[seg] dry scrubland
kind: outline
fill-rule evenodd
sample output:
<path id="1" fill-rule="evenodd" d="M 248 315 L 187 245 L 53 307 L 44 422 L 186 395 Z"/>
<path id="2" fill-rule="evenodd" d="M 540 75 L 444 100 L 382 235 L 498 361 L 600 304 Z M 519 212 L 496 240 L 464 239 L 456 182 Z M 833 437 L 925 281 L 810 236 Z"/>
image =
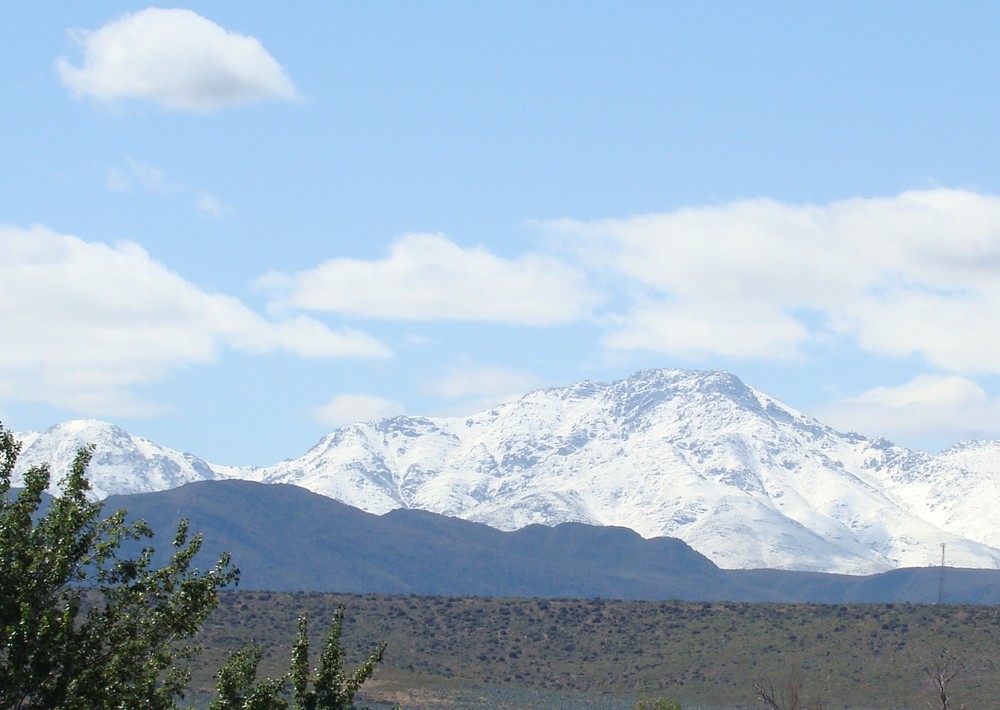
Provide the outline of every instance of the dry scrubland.
<path id="1" fill-rule="evenodd" d="M 286 668 L 298 613 L 309 612 L 318 645 L 325 621 L 341 602 L 346 605 L 344 644 L 357 663 L 381 640 L 389 643 L 384 662 L 367 688 L 365 702 L 390 701 L 417 708 L 631 708 L 639 695 L 667 694 L 692 707 L 759 707 L 753 684 L 760 681 L 780 691 L 794 678 L 805 697 L 822 697 L 825 708 L 940 708 L 931 672 L 944 668 L 959 671 L 948 687 L 954 707 L 994 707 L 1000 697 L 1000 609 L 986 606 L 940 605 L 810 605 L 469 598 L 250 592 L 230 592 L 210 618 L 202 635 L 205 651 L 196 662 L 193 689 L 207 688 L 227 651 L 255 639 L 267 648 L 261 671 L 276 676 Z"/>

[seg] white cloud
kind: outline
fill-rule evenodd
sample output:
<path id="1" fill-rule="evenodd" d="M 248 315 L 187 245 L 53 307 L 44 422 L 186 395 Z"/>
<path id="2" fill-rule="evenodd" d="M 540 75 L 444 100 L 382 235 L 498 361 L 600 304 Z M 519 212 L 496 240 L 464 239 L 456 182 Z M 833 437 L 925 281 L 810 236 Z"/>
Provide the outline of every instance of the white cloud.
<path id="1" fill-rule="evenodd" d="M 196 203 L 199 210 L 204 214 L 217 219 L 221 219 L 223 215 L 223 208 L 216 198 L 204 192 L 199 192 Z"/>
<path id="2" fill-rule="evenodd" d="M 484 409 L 501 402 L 510 401 L 540 386 L 538 378 L 530 373 L 515 371 L 498 365 L 477 365 L 465 363 L 453 367 L 442 377 L 425 381 L 423 388 L 427 393 L 449 400 L 472 400 L 479 403 L 477 409 Z"/>
<path id="3" fill-rule="evenodd" d="M 971 279 L 964 288 L 956 281 L 952 290 L 936 293 L 920 287 L 892 288 L 885 293 L 867 296 L 843 307 L 837 317 L 845 323 L 847 332 L 852 333 L 861 347 L 871 352 L 902 358 L 917 353 L 930 363 L 948 371 L 962 373 L 1000 373 L 1000 344 L 996 336 L 996 325 L 1000 316 L 1000 283 L 974 285 Z M 996 274 L 1000 280 L 1000 268 Z"/>
<path id="4" fill-rule="evenodd" d="M 229 295 L 205 292 L 152 259 L 139 245 L 126 242 L 113 246 L 60 235 L 40 226 L 28 229 L 0 227 L 0 334 L 0 399 L 51 403 L 94 415 L 135 413 L 148 407 L 132 398 L 131 387 L 157 380 L 182 364 L 211 362 L 224 347 L 260 353 L 282 350 L 301 357 L 385 358 L 392 355 L 385 346 L 368 335 L 354 331 L 333 331 L 313 319 L 302 317 L 276 322 L 263 318 Z"/>
<path id="5" fill-rule="evenodd" d="M 436 319 L 503 322 L 530 325 L 548 325 L 579 320 L 598 299 L 588 287 L 583 272 L 551 258 L 530 254 L 514 259 L 503 259 L 482 248 L 462 248 L 439 234 L 408 234 L 395 241 L 386 260 L 366 261 L 345 258 L 330 260 L 313 269 L 292 275 L 269 274 L 258 281 L 258 285 L 275 293 L 272 307 L 334 312 L 376 318 L 410 320 L 429 320 Z"/>
<path id="6" fill-rule="evenodd" d="M 57 60 L 57 70 L 64 84 L 76 95 L 89 96 L 105 101 L 127 98 L 145 99 L 178 110 L 205 111 L 266 99 L 294 99 L 297 91 L 280 66 L 256 39 L 228 31 L 190 10 L 149 8 L 111 22 L 93 31 L 73 31 L 71 35 L 83 49 L 83 65 L 75 68 L 65 57 Z"/>
<path id="7" fill-rule="evenodd" d="M 697 354 L 752 358 L 801 357 L 808 347 L 833 337 L 854 342 L 871 353 L 896 357 L 919 356 L 937 367 L 960 373 L 1000 372 L 1000 338 L 993 337 L 993 325 L 1000 320 L 1000 198 L 963 190 L 910 191 L 893 198 L 844 200 L 821 206 L 784 204 L 770 200 L 752 200 L 618 220 L 586 222 L 567 220 L 538 223 L 553 233 L 558 243 L 613 280 L 628 302 L 605 340 L 607 347 L 648 350 L 682 356 Z"/>
<path id="8" fill-rule="evenodd" d="M 876 387 L 856 397 L 846 398 L 815 409 L 813 413 L 822 420 L 843 431 L 857 431 L 869 436 L 882 436 L 902 444 L 930 441 L 944 444 L 964 439 L 1000 438 L 1000 398 L 990 396 L 974 381 L 955 375 L 922 375 L 899 387 Z"/>
<path id="9" fill-rule="evenodd" d="M 405 408 L 397 402 L 373 395 L 356 393 L 336 395 L 326 404 L 316 409 L 314 413 L 317 420 L 322 424 L 333 427 L 340 427 L 354 423 L 376 420 L 400 415 L 405 413 Z"/>
<path id="10" fill-rule="evenodd" d="M 642 305 L 637 305 L 627 317 L 620 319 L 620 326 L 601 341 L 610 349 L 663 351 L 686 358 L 699 358 L 707 355 L 784 360 L 795 358 L 801 345 L 809 339 L 809 330 L 790 315 L 741 303 L 687 303 L 664 301 L 655 301 Z M 728 338 L 720 338 L 720 330 L 734 335 Z M 746 328 L 747 323 L 754 323 L 754 328 Z"/>

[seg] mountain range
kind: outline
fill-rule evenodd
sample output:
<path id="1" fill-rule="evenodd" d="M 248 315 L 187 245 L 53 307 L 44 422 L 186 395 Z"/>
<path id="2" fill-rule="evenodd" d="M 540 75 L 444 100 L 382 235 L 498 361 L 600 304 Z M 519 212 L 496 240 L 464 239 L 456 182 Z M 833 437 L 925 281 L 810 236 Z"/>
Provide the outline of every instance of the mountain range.
<path id="1" fill-rule="evenodd" d="M 236 467 L 212 464 L 132 435 L 110 424 L 93 420 L 66 422 L 41 433 L 18 433 L 24 447 L 18 468 L 49 462 L 58 477 L 80 445 L 96 445 L 90 472 L 97 496 L 169 490 L 190 482 L 235 479 L 271 484 L 293 484 L 376 515 L 399 509 L 423 510 L 511 531 L 538 524 L 580 523 L 631 529 L 645 538 L 678 537 L 722 569 L 776 569 L 864 575 L 900 568 L 938 565 L 944 548 L 949 566 L 1000 569 L 1000 521 L 990 510 L 1000 498 L 1000 441 L 965 442 L 935 455 L 836 430 L 747 385 L 731 373 L 714 371 L 648 370 L 613 383 L 582 382 L 568 387 L 543 389 L 470 417 L 442 418 L 403 416 L 349 425 L 327 435 L 301 457 L 265 467 Z"/>
<path id="2" fill-rule="evenodd" d="M 241 569 L 241 590 L 298 591 L 336 591 L 340 593 L 453 596 L 620 599 L 763 602 L 855 603 L 934 602 L 1000 604 L 1000 570 L 913 568 L 861 576 L 775 570 L 723 570 L 679 539 L 661 537 L 646 539 L 626 528 L 567 523 L 552 526 L 532 525 L 507 533 L 482 524 L 413 509 L 398 509 L 376 516 L 293 485 L 226 480 L 195 482 L 164 491 L 106 498 L 108 510 L 126 509 L 133 519 L 143 519 L 156 531 L 154 565 L 166 564 L 173 533 L 182 517 L 205 538 L 194 565 L 208 569 L 224 550 Z M 137 554 L 142 541 L 125 552 Z"/>

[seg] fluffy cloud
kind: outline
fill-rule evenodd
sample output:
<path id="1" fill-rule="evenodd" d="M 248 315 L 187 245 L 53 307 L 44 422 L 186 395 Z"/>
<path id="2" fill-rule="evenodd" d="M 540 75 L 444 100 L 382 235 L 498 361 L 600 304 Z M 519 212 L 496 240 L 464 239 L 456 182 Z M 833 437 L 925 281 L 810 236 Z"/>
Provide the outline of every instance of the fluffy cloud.
<path id="1" fill-rule="evenodd" d="M 178 110 L 204 111 L 266 99 L 294 99 L 297 91 L 280 66 L 256 39 L 226 30 L 190 10 L 149 8 L 123 17 L 92 31 L 75 31 L 71 34 L 83 50 L 83 65 L 75 68 L 65 57 L 57 60 L 57 70 L 64 84 L 76 95 L 91 96 L 103 101 L 130 98 L 144 99 Z"/>
<path id="2" fill-rule="evenodd" d="M 610 348 L 642 349 L 684 356 L 696 354 L 754 358 L 801 357 L 808 348 L 829 338 L 846 339 L 872 353 L 896 357 L 919 356 L 941 369 L 967 374 L 1000 371 L 1000 341 L 991 332 L 1000 315 L 1000 199 L 962 190 L 911 191 L 888 199 L 852 199 L 821 206 L 785 204 L 769 200 L 753 200 L 619 220 L 585 222 L 564 220 L 542 223 L 562 245 L 611 278 L 628 302 L 604 342 Z"/>
<path id="3" fill-rule="evenodd" d="M 877 387 L 853 398 L 846 398 L 819 408 L 814 413 L 824 421 L 843 431 L 856 431 L 873 436 L 884 436 L 904 445 L 910 442 L 936 442 L 944 444 L 963 439 L 1000 438 L 1000 399 L 990 396 L 974 381 L 955 375 L 922 375 L 903 385 L 896 387 Z"/>
<path id="4" fill-rule="evenodd" d="M 424 381 L 422 388 L 426 394 L 453 402 L 444 415 L 460 416 L 485 410 L 499 403 L 511 401 L 534 389 L 541 386 L 540 380 L 533 374 L 509 369 L 501 366 L 485 364 L 460 363 L 449 369 L 443 376 Z"/>
<path id="5" fill-rule="evenodd" d="M 364 333 L 348 330 L 337 332 L 310 318 L 301 317 L 277 322 L 263 318 L 229 295 L 207 293 L 156 262 L 136 243 L 108 244 L 87 242 L 40 227 L 26 229 L 0 227 L 0 333 L 0 398 L 51 403 L 92 414 L 128 414 L 144 408 L 130 394 L 131 387 L 156 380 L 182 364 L 211 362 L 224 347 L 259 353 L 281 350 L 303 357 L 385 358 L 392 355 L 385 346 Z"/>
<path id="6" fill-rule="evenodd" d="M 292 275 L 272 273 L 259 280 L 258 285 L 274 293 L 273 307 L 332 312 L 375 318 L 409 320 L 472 320 L 534 325 L 547 325 L 574 321 L 584 316 L 598 298 L 588 288 L 582 271 L 550 258 L 530 254 L 511 260 L 496 256 L 482 248 L 463 249 L 440 234 L 408 234 L 396 241 L 386 259 L 377 262 L 343 258 L 331 260 L 313 269 Z"/>
<path id="7" fill-rule="evenodd" d="M 405 414 L 405 408 L 397 402 L 373 395 L 356 393 L 336 395 L 326 404 L 316 409 L 314 413 L 317 420 L 322 424 L 333 427 L 341 427 L 349 424 L 374 420 Z"/>
<path id="8" fill-rule="evenodd" d="M 661 351 L 688 358 L 697 358 L 707 355 L 719 355 L 731 357 L 786 360 L 796 357 L 800 347 L 809 337 L 809 331 L 804 325 L 788 314 L 739 302 L 730 304 L 694 302 L 651 301 L 635 306 L 628 316 L 614 320 L 619 326 L 603 340 L 605 346 L 612 349 Z M 720 331 L 735 334 L 728 338 L 720 338 Z M 745 327 L 753 322 L 754 328 Z"/>

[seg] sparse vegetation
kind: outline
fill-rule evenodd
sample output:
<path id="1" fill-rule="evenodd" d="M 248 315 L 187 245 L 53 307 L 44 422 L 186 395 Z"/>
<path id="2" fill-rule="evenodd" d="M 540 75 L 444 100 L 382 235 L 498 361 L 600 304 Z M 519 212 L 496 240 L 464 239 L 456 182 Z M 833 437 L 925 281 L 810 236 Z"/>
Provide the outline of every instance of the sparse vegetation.
<path id="1" fill-rule="evenodd" d="M 473 697 L 488 690 L 491 704 L 454 707 L 563 707 L 551 698 L 577 697 L 564 707 L 612 707 L 631 710 L 640 697 L 670 696 L 686 708 L 763 706 L 754 689 L 756 679 L 784 688 L 794 668 L 800 675 L 801 702 L 821 700 L 826 708 L 895 708 L 940 707 L 936 691 L 924 668 L 944 645 L 955 650 L 948 660 L 967 668 L 948 686 L 951 706 L 990 707 L 1000 695 L 1000 618 L 994 607 L 907 604 L 827 605 L 610 601 L 599 599 L 514 599 L 250 592 L 226 592 L 204 629 L 202 667 L 193 669 L 197 688 L 211 688 L 211 671 L 229 651 L 255 639 L 266 647 L 261 671 L 274 676 L 286 667 L 296 617 L 305 610 L 314 618 L 327 618 L 339 604 L 345 604 L 344 630 L 345 650 L 353 664 L 366 658 L 364 639 L 380 638 L 389 644 L 376 683 L 365 686 L 366 701 L 398 702 L 405 707 L 435 707 L 433 698 Z M 504 706 L 498 698 L 517 696 L 517 702 Z"/>
<path id="2" fill-rule="evenodd" d="M 636 704 L 634 710 L 682 710 L 681 705 L 669 697 L 664 696 L 648 697 L 644 697 L 639 699 Z"/>

